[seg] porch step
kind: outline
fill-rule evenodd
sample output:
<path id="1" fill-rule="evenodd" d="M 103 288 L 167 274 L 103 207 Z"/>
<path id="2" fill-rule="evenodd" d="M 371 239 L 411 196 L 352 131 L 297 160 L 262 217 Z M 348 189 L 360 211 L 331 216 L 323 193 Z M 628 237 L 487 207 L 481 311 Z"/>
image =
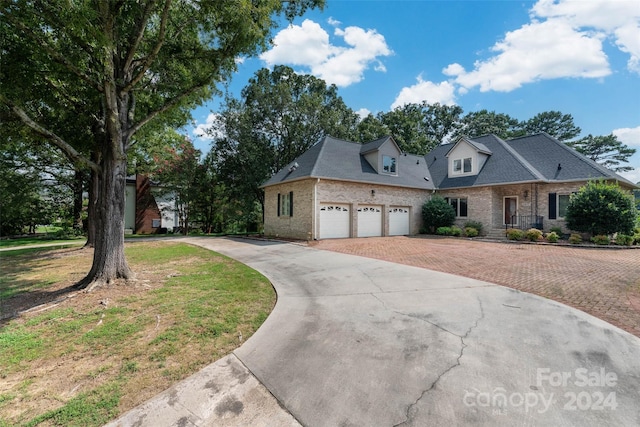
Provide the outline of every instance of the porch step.
<path id="1" fill-rule="evenodd" d="M 495 229 L 490 229 L 486 231 L 486 236 L 485 234 L 484 238 L 492 240 L 506 240 L 505 231 L 505 229 L 501 228 L 493 228 Z"/>

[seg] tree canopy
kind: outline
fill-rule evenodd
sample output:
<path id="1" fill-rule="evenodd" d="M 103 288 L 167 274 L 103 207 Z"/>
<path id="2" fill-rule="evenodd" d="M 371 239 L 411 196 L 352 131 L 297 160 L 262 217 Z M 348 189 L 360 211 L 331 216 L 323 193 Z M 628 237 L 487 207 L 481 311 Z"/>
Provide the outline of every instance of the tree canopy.
<path id="1" fill-rule="evenodd" d="M 630 157 L 635 154 L 636 150 L 625 145 L 613 134 L 602 136 L 594 136 L 590 134 L 588 136 L 572 142 L 568 142 L 567 144 L 590 159 L 614 171 L 619 172 L 629 171 L 635 169 L 629 165 L 624 165 L 621 163 L 627 163 Z"/>
<path id="2" fill-rule="evenodd" d="M 333 85 L 328 86 L 324 81 L 313 76 L 297 74 L 290 67 L 276 66 L 273 70 L 263 69 L 257 71 L 242 91 L 242 99 L 228 98 L 215 126 L 211 131 L 211 135 L 218 135 L 213 147 L 220 171 L 230 191 L 236 192 L 236 198 L 245 200 L 248 210 L 256 200 L 263 203 L 263 194 L 259 186 L 273 174 L 296 158 L 326 135 L 348 139 L 356 134 L 358 117 L 337 94 L 337 88 Z"/>
<path id="3" fill-rule="evenodd" d="M 143 127 L 152 122 L 184 124 L 193 106 L 216 93 L 216 83 L 229 79 L 239 56 L 256 54 L 266 47 L 278 14 L 291 19 L 311 7 L 322 6 L 324 0 L 301 0 L 284 2 L 280 0 L 162 0 L 71 2 L 64 0 L 34 1 L 16 0 L 2 3 L 0 14 L 0 108 L 18 117 L 34 134 L 61 149 L 72 162 L 88 166 L 93 172 L 95 195 L 96 244 L 92 269 L 79 286 L 93 286 L 132 276 L 124 255 L 124 191 L 128 152 L 136 141 L 134 137 Z M 74 114 L 70 121 L 59 118 Z"/>

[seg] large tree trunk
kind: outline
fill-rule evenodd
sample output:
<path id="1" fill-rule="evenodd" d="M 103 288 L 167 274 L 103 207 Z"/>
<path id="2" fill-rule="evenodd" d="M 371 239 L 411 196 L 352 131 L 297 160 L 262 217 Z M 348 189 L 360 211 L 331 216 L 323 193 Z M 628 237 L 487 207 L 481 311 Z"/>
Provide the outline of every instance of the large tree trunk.
<path id="1" fill-rule="evenodd" d="M 124 252 L 125 191 L 127 168 L 127 156 L 125 150 L 127 143 L 124 130 L 128 128 L 129 112 L 129 97 L 125 94 L 118 96 L 114 81 L 106 81 L 105 86 L 105 106 L 106 110 L 105 135 L 97 137 L 102 139 L 101 148 L 99 155 L 100 174 L 96 177 L 98 181 L 95 205 L 95 247 L 92 267 L 88 275 L 75 286 L 90 291 L 97 287 L 109 284 L 116 279 L 133 279 L 134 275 L 127 263 Z"/>
<path id="2" fill-rule="evenodd" d="M 116 158 L 105 153 L 102 164 L 103 172 L 98 184 L 99 188 L 98 196 L 95 202 L 95 247 L 92 267 L 88 275 L 75 286 L 90 291 L 96 287 L 108 284 L 117 279 L 132 279 L 134 276 L 127 263 L 124 253 L 124 225 L 125 203 L 126 167 L 126 157 Z"/>

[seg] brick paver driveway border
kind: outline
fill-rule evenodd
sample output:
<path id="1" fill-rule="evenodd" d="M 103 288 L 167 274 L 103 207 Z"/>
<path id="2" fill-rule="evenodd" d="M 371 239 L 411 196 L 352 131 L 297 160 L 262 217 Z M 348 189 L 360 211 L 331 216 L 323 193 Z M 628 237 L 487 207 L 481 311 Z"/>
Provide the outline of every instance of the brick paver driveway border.
<path id="1" fill-rule="evenodd" d="M 418 237 L 391 237 L 324 240 L 310 243 L 315 248 L 379 259 L 458 275 L 494 283 L 551 299 L 579 309 L 640 337 L 640 249 L 612 249 L 514 243 L 491 242 L 463 239 L 422 236 Z"/>

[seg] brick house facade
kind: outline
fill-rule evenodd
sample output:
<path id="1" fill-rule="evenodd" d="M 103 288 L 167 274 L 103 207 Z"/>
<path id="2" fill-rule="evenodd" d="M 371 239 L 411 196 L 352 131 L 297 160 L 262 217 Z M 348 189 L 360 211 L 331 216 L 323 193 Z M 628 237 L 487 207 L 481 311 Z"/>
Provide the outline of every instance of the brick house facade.
<path id="1" fill-rule="evenodd" d="M 623 188 L 631 190 L 637 186 L 583 156 L 545 133 L 505 141 L 491 134 L 473 139 L 461 138 L 456 143 L 438 146 L 424 157 L 402 154 L 391 137 L 387 137 L 362 145 L 327 137 L 321 141 L 265 183 L 264 232 L 268 235 L 308 240 L 336 237 L 383 236 L 420 233 L 422 227 L 421 210 L 424 203 L 435 193 L 447 199 L 456 211 L 456 225 L 462 227 L 468 221 L 480 221 L 487 232 L 503 230 L 507 227 L 528 228 L 534 226 L 547 231 L 558 226 L 568 233 L 563 216 L 569 197 L 592 179 L 616 180 Z"/>

